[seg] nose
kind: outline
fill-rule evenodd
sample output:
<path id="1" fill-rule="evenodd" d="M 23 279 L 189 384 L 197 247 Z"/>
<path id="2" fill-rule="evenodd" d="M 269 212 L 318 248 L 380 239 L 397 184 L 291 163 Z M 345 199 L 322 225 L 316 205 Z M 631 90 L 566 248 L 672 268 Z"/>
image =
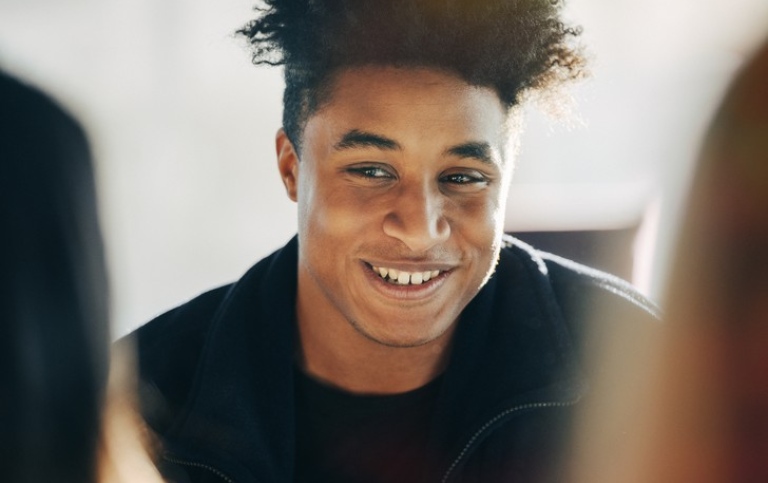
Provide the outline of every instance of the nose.
<path id="1" fill-rule="evenodd" d="M 444 212 L 445 202 L 438 188 L 426 182 L 419 184 L 415 183 L 409 186 L 403 185 L 394 198 L 384 219 L 383 228 L 385 234 L 402 242 L 414 253 L 425 253 L 431 248 L 449 239 L 451 228 Z"/>

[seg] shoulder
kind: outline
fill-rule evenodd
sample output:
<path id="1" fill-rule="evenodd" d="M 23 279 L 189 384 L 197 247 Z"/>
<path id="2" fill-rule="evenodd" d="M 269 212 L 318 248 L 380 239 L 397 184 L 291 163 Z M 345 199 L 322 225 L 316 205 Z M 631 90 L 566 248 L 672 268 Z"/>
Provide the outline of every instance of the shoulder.
<path id="1" fill-rule="evenodd" d="M 157 317 L 141 327 L 128 337 L 134 338 L 142 355 L 148 355 L 155 352 L 164 352 L 183 341 L 192 342 L 196 340 L 203 340 L 211 321 L 232 285 L 231 284 L 213 289 L 198 296 L 185 303 L 174 308 Z"/>
<path id="2" fill-rule="evenodd" d="M 536 267 L 562 317 L 573 340 L 582 351 L 589 351 L 610 339 L 630 343 L 634 339 L 653 337 L 659 329 L 660 312 L 657 306 L 628 282 L 617 277 L 550 253 L 538 250 L 512 237 L 505 237 L 503 253 L 521 263 Z"/>
<path id="3" fill-rule="evenodd" d="M 135 351 L 139 375 L 139 390 L 141 410 L 148 423 L 156 432 L 163 432 L 172 417 L 183 405 L 191 389 L 207 336 L 216 314 L 233 285 L 226 285 L 206 292 L 179 306 L 157 317 L 117 342 L 117 346 L 133 346 L 128 349 Z"/>
<path id="4" fill-rule="evenodd" d="M 515 258 L 522 259 L 529 264 L 534 264 L 538 270 L 549 282 L 558 300 L 565 304 L 571 305 L 575 302 L 583 304 L 589 301 L 596 302 L 600 300 L 609 301 L 615 304 L 635 309 L 651 318 L 659 319 L 659 311 L 657 306 L 628 282 L 620 278 L 551 253 L 538 250 L 527 244 L 511 236 L 505 236 L 503 251 Z"/>
<path id="5" fill-rule="evenodd" d="M 135 351 L 138 364 L 139 380 L 139 396 L 143 415 L 152 429 L 159 433 L 164 433 L 177 415 L 182 411 L 194 389 L 198 374 L 212 348 L 216 347 L 214 333 L 220 333 L 223 327 L 239 326 L 243 320 L 254 320 L 261 316 L 261 310 L 271 308 L 279 298 L 273 292 L 282 290 L 276 287 L 295 274 L 297 242 L 295 238 L 285 246 L 257 262 L 235 283 L 219 287 L 204 293 L 181 305 L 157 317 L 116 343 Z M 288 297 L 291 289 L 284 289 L 283 298 Z"/>

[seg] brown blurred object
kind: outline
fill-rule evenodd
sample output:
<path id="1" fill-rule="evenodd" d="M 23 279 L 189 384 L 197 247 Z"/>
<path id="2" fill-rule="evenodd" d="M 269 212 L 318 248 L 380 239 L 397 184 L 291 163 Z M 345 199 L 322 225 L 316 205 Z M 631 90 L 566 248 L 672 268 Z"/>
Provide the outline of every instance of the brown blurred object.
<path id="1" fill-rule="evenodd" d="M 743 482 L 768 482 L 768 44 L 764 44 L 735 80 L 712 125 L 705 143 L 679 240 L 667 298 L 669 337 L 665 351 L 670 380 L 681 379 L 677 384 L 670 384 L 666 397 L 691 416 L 678 429 L 693 445 L 685 451 L 700 461 L 708 461 L 717 467 L 712 481 Z M 673 471 L 672 475 L 686 476 L 686 468 Z M 685 481 L 678 478 L 669 478 L 664 481 Z"/>
<path id="2" fill-rule="evenodd" d="M 574 482 L 701 483 L 747 483 L 768 481 L 768 46 L 766 42 L 735 79 L 710 128 L 703 147 L 677 243 L 665 301 L 666 317 L 658 339 L 641 340 L 627 352 L 618 354 L 615 348 L 602 346 L 589 363 L 602 370 L 577 431 L 574 447 Z"/>

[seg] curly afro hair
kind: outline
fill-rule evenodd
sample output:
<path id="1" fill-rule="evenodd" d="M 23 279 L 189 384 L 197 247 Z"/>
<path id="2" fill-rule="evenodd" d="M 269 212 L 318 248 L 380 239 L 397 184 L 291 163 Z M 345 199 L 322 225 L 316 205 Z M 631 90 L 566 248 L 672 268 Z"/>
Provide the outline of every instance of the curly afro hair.
<path id="1" fill-rule="evenodd" d="M 527 92 L 546 90 L 564 81 L 581 77 L 584 61 L 573 42 L 580 32 L 563 24 L 559 16 L 562 5 L 560 0 L 262 0 L 265 5 L 255 8 L 261 15 L 236 32 L 247 38 L 252 48 L 252 59 L 255 64 L 284 65 L 285 81 L 283 127 L 294 146 L 299 149 L 302 132 L 307 120 L 328 98 L 333 74 L 344 68 L 365 65 L 383 65 L 432 67 L 454 73 L 470 84 L 493 88 L 507 108 L 518 105 Z"/>

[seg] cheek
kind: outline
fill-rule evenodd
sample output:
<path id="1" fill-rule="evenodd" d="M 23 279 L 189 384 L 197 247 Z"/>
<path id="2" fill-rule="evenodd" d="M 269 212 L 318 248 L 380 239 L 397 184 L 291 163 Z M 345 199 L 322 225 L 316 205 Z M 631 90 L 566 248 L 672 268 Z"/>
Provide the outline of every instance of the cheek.
<path id="1" fill-rule="evenodd" d="M 499 190 L 494 190 L 490 194 L 452 202 L 449 216 L 454 227 L 459 227 L 465 236 L 475 239 L 484 239 L 500 237 L 503 231 L 505 212 L 505 201 L 500 195 Z"/>
<path id="2" fill-rule="evenodd" d="M 331 182 L 324 182 L 322 177 L 305 178 L 306 183 L 300 184 L 301 189 L 299 201 L 300 223 L 308 235 L 315 237 L 322 236 L 340 238 L 345 235 L 358 231 L 369 223 L 375 216 L 376 211 L 375 204 L 369 197 L 365 197 L 345 186 L 340 186 Z"/>
<path id="3" fill-rule="evenodd" d="M 504 218 L 503 213 L 503 208 L 498 202 L 491 199 L 485 199 L 464 205 L 450 216 L 451 234 L 454 242 L 469 260 L 474 260 L 474 270 L 477 276 L 487 277 L 493 269 L 501 244 Z"/>

